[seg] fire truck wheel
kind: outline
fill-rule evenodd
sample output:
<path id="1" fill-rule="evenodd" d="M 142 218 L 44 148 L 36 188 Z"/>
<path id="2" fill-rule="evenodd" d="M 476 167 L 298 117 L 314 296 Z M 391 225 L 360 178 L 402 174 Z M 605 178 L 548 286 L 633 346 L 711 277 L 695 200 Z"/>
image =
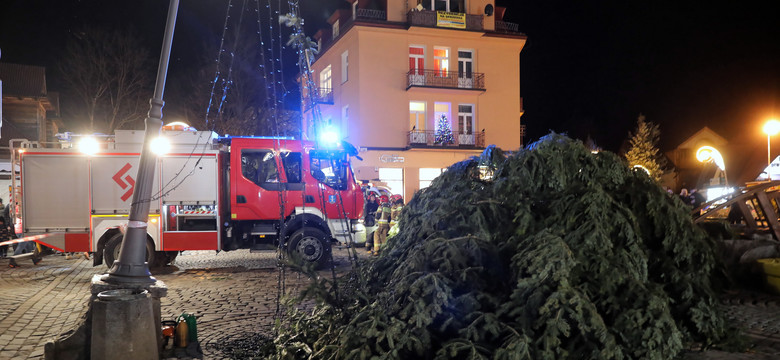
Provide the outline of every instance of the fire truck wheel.
<path id="1" fill-rule="evenodd" d="M 111 268 L 115 260 L 118 260 L 122 242 L 123 234 L 117 233 L 106 242 L 104 249 L 104 259 L 108 268 Z M 146 261 L 150 267 L 155 267 L 155 253 L 153 244 L 147 238 L 146 251 Z"/>
<path id="2" fill-rule="evenodd" d="M 297 231 L 290 237 L 288 248 L 288 252 L 293 261 L 316 263 L 317 268 L 323 268 L 329 263 L 331 247 L 328 236 L 322 231 L 316 228 L 305 228 Z"/>

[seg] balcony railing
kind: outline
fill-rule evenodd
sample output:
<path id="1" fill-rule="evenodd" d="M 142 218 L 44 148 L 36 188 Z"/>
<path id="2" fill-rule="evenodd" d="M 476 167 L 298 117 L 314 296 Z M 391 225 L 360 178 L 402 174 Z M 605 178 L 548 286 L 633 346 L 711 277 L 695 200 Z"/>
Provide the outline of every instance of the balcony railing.
<path id="1" fill-rule="evenodd" d="M 460 73 L 451 71 L 422 69 L 412 69 L 407 74 L 407 90 L 413 86 L 426 87 L 451 88 L 462 89 L 481 90 L 485 90 L 485 77 L 483 73 L 472 72 L 469 77 L 466 73 Z"/>
<path id="2" fill-rule="evenodd" d="M 484 148 L 484 132 L 467 134 L 468 133 L 453 133 L 451 142 L 446 141 L 440 137 L 438 139 L 434 130 L 413 130 L 408 133 L 408 146 L 413 147 L 455 147 L 478 148 Z"/>
<path id="3" fill-rule="evenodd" d="M 407 13 L 407 20 L 409 25 L 413 26 L 434 27 L 438 27 L 436 11 L 426 10 L 412 10 Z M 483 15 L 476 15 L 466 14 L 465 20 L 466 30 L 475 30 L 479 31 L 483 30 Z"/>
<path id="4" fill-rule="evenodd" d="M 368 9 L 364 9 L 358 8 L 355 15 L 356 20 L 380 21 L 386 21 L 387 17 L 386 16 L 386 12 L 381 10 Z"/>
<path id="5" fill-rule="evenodd" d="M 496 21 L 495 24 L 495 31 L 500 32 L 506 32 L 517 33 L 519 30 L 519 25 L 515 23 L 500 21 Z"/>
<path id="6" fill-rule="evenodd" d="M 334 101 L 333 92 L 331 88 L 316 88 L 311 95 L 311 97 L 305 101 L 306 109 L 310 109 L 313 105 L 318 104 L 326 104 L 333 105 Z"/>

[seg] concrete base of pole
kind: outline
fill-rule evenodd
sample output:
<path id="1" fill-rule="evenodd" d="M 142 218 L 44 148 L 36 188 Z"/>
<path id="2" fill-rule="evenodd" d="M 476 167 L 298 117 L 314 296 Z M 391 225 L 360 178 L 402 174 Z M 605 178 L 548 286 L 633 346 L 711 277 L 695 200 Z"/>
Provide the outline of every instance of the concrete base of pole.
<path id="1" fill-rule="evenodd" d="M 95 359 L 159 360 L 158 342 L 155 337 L 155 328 L 160 328 L 154 318 L 151 299 L 147 290 L 131 289 L 121 289 L 99 292 L 97 300 L 93 302 L 92 307 L 91 357 Z"/>
<path id="2" fill-rule="evenodd" d="M 150 343 L 145 346 L 158 342 L 156 348 L 152 345 L 157 354 L 162 347 L 161 319 L 160 298 L 167 296 L 167 288 L 164 282 L 158 281 L 150 285 L 133 287 L 128 285 L 114 285 L 101 281 L 101 275 L 94 275 L 92 279 L 91 297 L 87 312 L 82 318 L 78 328 L 63 334 L 56 340 L 45 345 L 45 359 L 49 360 L 78 359 L 119 358 L 112 354 L 108 357 L 97 357 L 91 354 L 92 349 L 93 333 L 102 331 L 101 328 L 105 328 L 106 324 L 97 324 L 94 320 L 95 305 L 98 301 L 97 295 L 104 291 L 126 288 L 141 290 L 147 290 L 151 296 L 151 321 L 155 330 L 147 332 L 154 334 L 155 339 L 146 340 Z M 92 327 L 96 326 L 95 332 Z M 105 316 L 102 322 L 106 321 Z M 136 324 L 132 321 L 131 325 Z M 114 317 L 113 313 L 110 318 Z"/>

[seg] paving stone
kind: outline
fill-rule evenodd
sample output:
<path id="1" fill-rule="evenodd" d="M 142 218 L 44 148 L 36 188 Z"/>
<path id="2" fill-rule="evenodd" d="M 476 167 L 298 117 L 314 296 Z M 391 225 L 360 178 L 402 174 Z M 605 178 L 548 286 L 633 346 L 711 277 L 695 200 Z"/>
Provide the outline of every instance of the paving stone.
<path id="1" fill-rule="evenodd" d="M 177 258 L 175 265 L 154 273 L 155 278 L 164 281 L 168 287 L 168 296 L 160 300 L 162 320 L 173 320 L 184 311 L 197 316 L 199 338 L 205 359 L 226 359 L 209 346 L 242 334 L 259 332 L 271 335 L 278 291 L 279 273 L 274 252 L 251 253 L 245 250 L 216 253 L 212 251 L 186 251 Z M 43 266 L 25 266 L 15 269 L 0 269 L 0 342 L 0 359 L 43 359 L 43 344 L 76 327 L 86 309 L 92 275 L 105 273 L 105 266 L 92 267 L 87 260 L 65 260 L 63 256 L 47 256 Z M 756 353 L 747 355 L 710 351 L 684 354 L 685 360 L 780 359 L 780 296 L 753 294 L 747 296 L 724 297 L 723 307 L 730 320 L 746 329 L 746 333 L 757 342 Z M 308 279 L 288 270 L 284 279 L 287 295 L 298 291 L 308 284 Z M 339 261 L 339 269 L 350 269 L 346 250 L 334 248 L 334 255 Z M 190 359 L 180 352 L 164 358 L 171 359 Z M 359 251 L 359 256 L 367 256 Z"/>

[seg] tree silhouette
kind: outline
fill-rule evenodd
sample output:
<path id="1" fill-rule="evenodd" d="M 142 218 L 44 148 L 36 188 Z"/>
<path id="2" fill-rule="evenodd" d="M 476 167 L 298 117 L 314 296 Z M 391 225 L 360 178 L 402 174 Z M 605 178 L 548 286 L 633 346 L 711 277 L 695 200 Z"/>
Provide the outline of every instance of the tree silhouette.
<path id="1" fill-rule="evenodd" d="M 152 82 L 152 73 L 155 68 L 150 60 L 148 50 L 142 46 L 137 35 L 130 30 L 111 30 L 96 28 L 87 28 L 74 34 L 67 44 L 64 57 L 59 67 L 69 93 L 65 94 L 83 106 L 65 103 L 66 112 L 75 118 L 83 118 L 89 121 L 89 131 L 111 133 L 118 128 L 136 128 L 140 127 L 149 109 L 149 101 L 153 95 Z"/>
<path id="2" fill-rule="evenodd" d="M 665 160 L 662 156 L 657 146 L 660 136 L 660 130 L 658 125 L 652 122 L 646 121 L 645 115 L 639 114 L 637 121 L 636 133 L 630 133 L 630 147 L 625 155 L 630 167 L 643 168 L 654 180 L 659 181 L 664 172 Z"/>

